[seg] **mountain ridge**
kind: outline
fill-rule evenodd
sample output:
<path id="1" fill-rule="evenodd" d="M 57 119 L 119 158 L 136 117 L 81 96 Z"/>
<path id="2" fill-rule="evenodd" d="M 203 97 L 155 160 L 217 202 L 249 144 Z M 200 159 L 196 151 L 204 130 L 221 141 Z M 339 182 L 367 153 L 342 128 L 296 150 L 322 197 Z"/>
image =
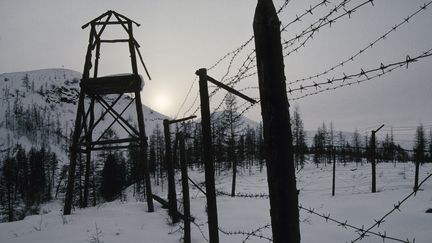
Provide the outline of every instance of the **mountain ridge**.
<path id="1" fill-rule="evenodd" d="M 67 160 L 68 140 L 73 129 L 76 116 L 77 104 L 80 89 L 79 84 L 82 74 L 74 70 L 54 68 L 55 69 L 41 69 L 29 71 L 4 73 L 0 74 L 0 90 L 1 94 L 0 105 L 0 114 L 4 114 L 0 119 L 0 151 L 4 151 L 18 143 L 23 144 L 24 148 L 47 146 L 66 162 Z M 145 121 L 146 133 L 150 134 L 160 122 L 168 117 L 143 104 L 143 110 Z M 136 121 L 136 108 L 132 106 L 126 110 L 123 116 L 126 120 Z M 122 111 L 131 100 L 131 96 L 123 96 L 115 107 Z M 129 135 L 119 126 L 114 125 L 113 129 L 120 138 Z M 107 117 L 100 122 L 102 126 L 108 127 L 113 118 Z M 96 118 L 103 110 L 101 106 L 95 106 Z M 103 128 L 95 130 L 95 136 L 101 135 Z M 107 96 L 107 100 L 113 99 L 113 96 Z"/>

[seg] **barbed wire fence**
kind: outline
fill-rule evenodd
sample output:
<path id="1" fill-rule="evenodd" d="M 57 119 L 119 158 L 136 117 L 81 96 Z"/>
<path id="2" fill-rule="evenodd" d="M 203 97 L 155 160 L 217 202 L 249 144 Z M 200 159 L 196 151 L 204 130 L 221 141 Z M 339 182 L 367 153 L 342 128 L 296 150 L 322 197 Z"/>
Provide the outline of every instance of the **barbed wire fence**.
<path id="1" fill-rule="evenodd" d="M 361 83 L 367 81 L 383 76 L 397 69 L 404 67 L 408 68 L 410 64 L 418 61 L 424 58 L 432 56 L 432 48 L 412 58 L 407 54 L 405 60 L 392 63 L 386 65 L 382 63 L 378 67 L 364 71 L 362 67 L 360 72 L 353 74 L 345 74 L 341 77 L 328 79 L 322 82 L 313 82 L 313 84 L 306 85 L 291 89 L 291 88 L 286 92 L 291 93 L 298 91 L 306 91 L 311 88 L 315 88 L 317 91 L 312 92 L 298 97 L 292 98 L 289 100 L 296 100 L 304 98 L 308 96 L 315 95 L 326 91 L 333 90 L 343 87 Z M 321 86 L 331 85 L 335 83 L 343 83 L 333 87 L 325 88 L 321 88 Z M 360 78 L 365 77 L 364 79 L 360 79 L 355 81 L 345 82 L 348 80 L 355 78 Z M 373 74 L 372 76 L 368 76 L 368 74 Z"/>
<path id="2" fill-rule="evenodd" d="M 369 3 L 373 3 L 374 0 L 368 0 L 347 11 L 344 7 L 352 0 L 343 0 L 333 8 L 323 17 L 316 21 L 293 38 L 283 43 L 284 49 L 286 49 L 294 44 L 304 36 L 308 35 L 304 43 L 294 50 L 297 52 L 300 48 L 305 46 L 305 42 L 313 38 L 313 35 L 325 26 L 333 24 L 339 19 L 345 16 L 351 17 L 352 13 Z M 232 56 L 225 73 L 222 77 L 221 82 L 225 81 L 227 85 L 234 87 L 241 81 L 256 75 L 256 71 L 254 71 L 256 67 L 255 60 L 255 50 L 253 50 L 247 55 L 245 60 L 240 65 L 237 72 L 233 76 L 228 77 L 233 63 L 238 54 L 253 40 L 253 36 L 233 51 L 229 52 L 216 62 L 211 68 L 212 70 L 224 60 L 230 56 Z M 319 1 L 316 5 L 312 6 L 303 13 L 297 16 L 292 20 L 281 28 L 281 32 L 286 31 L 288 26 L 301 21 L 305 16 L 314 14 L 312 13 L 319 7 L 328 5 L 330 1 Z M 221 109 L 227 96 L 225 95 L 218 104 L 214 110 L 213 108 L 212 115 Z M 344 13 L 332 19 L 329 17 L 342 8 L 346 11 Z M 197 93 L 191 106 L 187 111 L 188 112 L 195 106 L 199 95 Z M 210 99 L 221 89 L 218 87 L 209 94 Z M 198 105 L 192 113 L 194 116 L 199 110 Z M 286 5 L 283 5 L 278 12 L 280 13 Z M 254 87 L 250 87 L 247 89 L 254 89 Z M 286 58 L 288 55 L 284 55 Z"/>
<path id="3" fill-rule="evenodd" d="M 405 54 L 405 58 L 388 64 L 380 63 L 377 67 L 369 69 L 361 68 L 359 72 L 345 75 L 338 77 L 334 76 L 323 81 L 314 81 L 342 67 L 349 62 L 354 62 L 358 57 L 374 47 L 378 43 L 387 39 L 390 35 L 409 23 L 423 12 L 432 4 L 432 0 L 423 4 L 416 10 L 382 34 L 343 60 L 316 74 L 287 82 L 287 94 L 293 94 L 300 93 L 300 95 L 290 98 L 290 102 L 322 93 L 357 84 L 382 77 L 395 70 L 404 67 L 408 68 L 413 64 L 432 56 L 432 49 L 427 50 L 415 56 Z M 351 0 L 343 0 L 331 8 L 329 12 L 318 19 L 293 37 L 283 41 L 282 45 L 285 58 L 300 51 L 322 28 L 327 26 L 331 27 L 345 17 L 351 18 L 354 13 L 366 6 L 374 6 L 375 0 L 367 0 L 350 7 Z M 327 223 L 332 223 L 344 229 L 353 230 L 356 236 L 350 243 L 358 242 L 368 236 L 374 236 L 386 240 L 405 243 L 414 243 L 415 239 L 402 239 L 389 235 L 385 232 L 374 231 L 374 229 L 385 223 L 385 219 L 396 212 L 401 210 L 403 204 L 418 193 L 421 186 L 431 178 L 432 174 L 430 174 L 420 182 L 419 186 L 401 200 L 393 204 L 391 209 L 369 227 L 355 225 L 345 220 L 338 219 L 327 213 L 322 213 L 313 208 L 299 205 L 299 210 L 311 215 L 321 218 Z M 232 74 L 236 62 L 254 39 L 254 35 L 237 47 L 224 55 L 208 68 L 209 71 L 215 69 L 223 63 L 228 62 L 219 80 L 230 87 L 234 87 L 244 80 L 256 75 L 255 50 L 246 53 L 246 58 L 239 64 L 236 72 Z M 241 235 L 245 237 L 242 242 L 246 242 L 252 237 L 271 242 L 272 238 L 264 234 L 263 231 L 270 229 L 272 224 L 265 224 L 255 229 L 249 231 L 218 229 L 225 235 Z M 191 115 L 196 115 L 199 110 L 197 103 L 199 93 L 192 94 L 197 79 L 193 79 L 186 96 L 176 114 L 177 118 L 185 106 L 189 97 L 193 101 L 184 112 L 182 116 Z M 315 11 L 322 7 L 328 7 L 331 3 L 327 0 L 323 0 L 311 6 L 286 24 L 281 24 L 281 32 L 288 32 L 288 27 L 301 21 L 308 16 L 312 16 Z M 221 110 L 227 97 L 226 93 L 212 110 L 212 120 L 222 119 L 222 114 L 214 115 Z M 250 104 L 244 101 L 239 107 L 238 117 L 242 117 L 260 102 Z M 269 199 L 268 194 L 254 194 L 238 192 L 235 196 L 239 198 L 256 198 Z M 278 14 L 282 13 L 291 1 L 286 0 L 278 10 Z M 257 90 L 255 85 L 247 85 L 238 91 Z M 220 91 L 220 87 L 215 87 L 209 95 L 210 100 Z M 208 241 L 201 228 L 202 224 L 194 223 L 201 233 L 204 239 Z M 217 191 L 218 196 L 231 196 L 231 194 L 223 191 Z M 224 127 L 217 129 L 216 135 L 223 131 Z M 335 15 L 339 10 L 344 10 L 341 14 Z M 295 84 L 300 84 L 296 87 L 291 87 Z M 198 189 L 200 185 L 194 184 Z M 303 84 L 307 81 L 311 83 Z"/>
<path id="4" fill-rule="evenodd" d="M 432 171 L 418 184 L 420 185 L 401 200 L 396 202 L 392 205 L 391 209 L 378 219 L 374 219 L 374 224 L 367 228 L 363 225 L 361 226 L 356 226 L 346 220 L 341 220 L 331 216 L 331 214 L 318 212 L 315 208 L 303 206 L 302 204 L 299 204 L 299 210 L 303 211 L 306 213 L 322 218 L 327 223 L 333 223 L 342 228 L 352 230 L 359 236 L 350 242 L 353 243 L 358 241 L 368 236 L 372 235 L 382 239 L 383 241 L 388 240 L 405 243 L 415 243 L 415 238 L 411 239 L 402 239 L 389 235 L 385 232 L 376 232 L 371 230 L 382 225 L 388 217 L 396 212 L 401 212 L 401 206 L 411 198 L 413 198 L 419 192 L 421 188 L 432 176 Z M 221 232 L 227 235 L 235 235 L 237 234 L 254 236 L 271 241 L 268 237 L 262 237 L 262 235 L 256 235 L 256 233 L 271 227 L 270 223 L 249 232 L 237 230 L 235 231 L 230 231 L 222 230 Z M 235 196 L 239 198 L 256 199 L 268 199 L 270 195 L 263 193 L 257 193 L 259 194 L 239 192 Z M 218 190 L 218 195 L 225 196 L 231 196 L 230 193 Z"/>
<path id="5" fill-rule="evenodd" d="M 221 64 L 221 63 L 229 58 L 229 63 L 224 74 L 220 80 L 233 87 L 234 84 L 239 82 L 244 79 L 249 77 L 255 75 L 255 73 L 251 74 L 246 73 L 256 66 L 250 66 L 255 60 L 253 56 L 254 54 L 254 50 L 248 54 L 246 59 L 240 66 L 239 70 L 235 75 L 228 77 L 232 68 L 233 63 L 238 57 L 241 52 L 248 46 L 253 42 L 254 36 L 253 35 L 249 38 L 238 47 L 231 51 L 230 51 L 217 60 L 214 64 L 210 65 L 210 67 L 206 70 L 210 71 L 214 69 Z M 188 114 L 196 115 L 199 110 L 197 103 L 199 96 L 199 94 L 197 90 L 191 105 L 186 110 L 183 114 L 183 116 L 190 115 Z M 187 101 L 191 94 L 191 91 L 195 85 L 197 79 L 195 78 L 191 83 L 189 90 L 180 107 L 176 114 L 176 118 L 178 117 L 185 105 Z M 291 1 L 292 0 L 285 0 L 278 10 L 278 14 L 282 13 L 286 8 Z M 217 88 L 209 94 L 210 100 L 221 88 Z"/>
<path id="6" fill-rule="evenodd" d="M 292 81 L 287 82 L 288 86 L 298 83 L 318 78 L 323 76 L 341 67 L 350 62 L 352 62 L 358 57 L 363 54 L 368 50 L 373 48 L 378 42 L 385 40 L 394 32 L 398 30 L 404 25 L 410 23 L 411 20 L 422 12 L 426 10 L 429 5 L 432 4 L 432 0 L 423 5 L 416 11 L 405 18 L 400 22 L 396 24 L 392 27 L 386 32 L 362 48 L 357 52 L 351 55 L 347 58 L 333 66 L 319 73 L 303 78 Z"/>

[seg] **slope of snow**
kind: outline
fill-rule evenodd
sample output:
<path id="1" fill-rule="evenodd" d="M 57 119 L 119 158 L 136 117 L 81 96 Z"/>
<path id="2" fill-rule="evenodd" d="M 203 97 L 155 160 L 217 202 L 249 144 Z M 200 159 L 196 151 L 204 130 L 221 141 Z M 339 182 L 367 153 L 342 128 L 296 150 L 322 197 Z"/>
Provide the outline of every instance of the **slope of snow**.
<path id="1" fill-rule="evenodd" d="M 54 203 L 45 205 L 46 214 L 27 217 L 22 221 L 0 224 L 0 242 L 6 243 L 35 242 L 94 242 L 97 234 L 100 242 L 179 242 L 182 236 L 181 223 L 170 227 L 166 210 L 160 208 L 158 204 L 154 213 L 146 213 L 146 203 L 134 200 L 129 189 L 127 201 L 116 201 L 85 209 L 76 209 L 71 216 L 61 217 L 61 205 Z M 414 172 L 413 163 L 400 163 L 395 166 L 389 163 L 377 164 L 377 194 L 370 193 L 370 165 L 357 166 L 353 163 L 346 166 L 338 165 L 336 181 L 336 197 L 331 197 L 331 166 L 317 168 L 314 164 L 310 163 L 297 173 L 298 187 L 300 191 L 299 201 L 306 208 L 314 208 L 316 212 L 324 214 L 359 227 L 368 227 L 394 207 L 401 200 L 412 191 Z M 401 212 L 397 211 L 390 215 L 382 225 L 374 230 L 399 239 L 427 243 L 431 242 L 432 214 L 424 213 L 428 208 L 432 208 L 432 179 L 427 181 L 415 197 L 409 198 L 401 207 Z M 229 232 L 243 231 L 250 232 L 270 222 L 268 199 L 218 196 L 219 227 L 223 230 Z M 357 232 L 342 227 L 301 210 L 300 214 L 302 242 L 320 242 L 324 243 L 349 242 L 358 236 Z M 237 193 L 267 193 L 267 182 L 265 168 L 253 167 L 239 170 L 238 176 Z M 205 237 L 208 235 L 205 207 L 205 196 L 191 185 L 191 212 Z M 229 191 L 231 187 L 231 175 L 229 171 L 222 171 L 216 175 L 216 187 L 218 191 Z M 242 242 L 247 236 L 242 234 L 228 235 L 220 232 L 220 242 Z M 203 169 L 194 168 L 189 171 L 191 179 L 202 185 L 204 177 Z M 207 242 L 196 225 L 192 225 L 192 243 L 202 243 Z M 424 178 L 432 172 L 432 164 L 426 164 L 421 167 L 420 179 Z M 370 235 L 358 242 L 377 243 L 383 242 L 380 237 Z M 154 185 L 155 194 L 166 196 L 166 181 L 163 187 Z M 251 236 L 246 242 L 253 243 L 269 241 Z M 271 237 L 270 229 L 265 229 L 256 233 L 265 237 Z M 181 191 L 178 183 L 177 192 Z M 182 199 L 179 193 L 177 199 Z"/>

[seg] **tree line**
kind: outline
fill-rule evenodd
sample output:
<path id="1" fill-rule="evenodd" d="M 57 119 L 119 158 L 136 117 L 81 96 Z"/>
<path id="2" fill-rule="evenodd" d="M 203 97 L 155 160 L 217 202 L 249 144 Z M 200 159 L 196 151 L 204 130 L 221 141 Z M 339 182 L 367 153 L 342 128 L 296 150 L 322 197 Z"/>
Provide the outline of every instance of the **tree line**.
<path id="1" fill-rule="evenodd" d="M 417 127 L 414 139 L 414 145 L 412 149 L 405 149 L 395 142 L 392 128 L 389 133 L 387 133 L 382 141 L 376 140 L 373 147 L 373 140 L 367 135 L 361 136 L 357 129 L 352 134 L 349 139 L 342 131 L 336 132 L 331 122 L 329 126 L 324 123 L 317 129 L 308 148 L 308 154 L 313 155 L 313 160 L 316 164 L 323 163 L 327 163 L 336 157 L 339 162 L 345 163 L 349 162 L 362 163 L 370 161 L 372 154 L 372 148 L 375 148 L 374 156 L 377 161 L 390 162 L 404 162 L 411 161 L 423 163 L 428 162 L 432 162 L 432 129 L 427 137 L 422 123 Z"/>
<path id="2" fill-rule="evenodd" d="M 37 149 L 33 147 L 27 152 L 22 146 L 18 144 L 13 149 L 3 160 L 2 163 L 0 178 L 0 200 L 2 221 L 10 221 L 19 220 L 30 214 L 38 213 L 39 204 L 51 200 L 55 190 L 55 185 L 58 169 L 59 162 L 55 153 L 51 152 L 44 147 Z"/>
<path id="3" fill-rule="evenodd" d="M 0 162 L 0 197 L 2 221 L 9 221 L 21 219 L 27 215 L 37 212 L 39 204 L 55 198 L 61 199 L 65 191 L 68 165 L 59 166 L 58 156 L 44 146 L 27 151 L 20 145 L 15 145 Z M 94 206 L 102 202 L 125 198 L 124 189 L 132 185 L 132 194 L 140 198 L 144 197 L 143 170 L 139 151 L 133 146 L 126 150 L 110 150 L 95 152 L 89 168 L 90 176 L 86 178 L 85 155 L 78 158 L 74 199 L 74 207 L 85 207 L 89 204 Z M 245 124 L 245 120 L 239 113 L 235 97 L 228 95 L 222 112 L 212 114 L 212 140 L 216 173 L 226 172 L 233 175 L 231 196 L 235 196 L 235 178 L 238 171 L 242 172 L 257 166 L 262 169 L 265 162 L 263 147 L 262 125 Z M 308 137 L 304 127 L 299 108 L 294 107 L 291 119 L 293 139 L 294 159 L 297 167 L 301 167 L 309 160 L 319 165 L 330 163 L 335 159 L 344 164 L 349 162 L 362 163 L 369 161 L 371 143 L 369 136 L 363 136 L 356 130 L 348 137 L 346 133 L 340 131 L 336 132 L 332 122 L 328 125 L 323 123 L 312 137 Z M 395 143 L 392 132 L 386 135 L 384 141 L 376 141 L 376 160 L 381 161 L 408 161 L 431 162 L 432 132 L 426 135 L 423 126 L 419 125 L 416 132 L 414 149 L 408 151 Z M 180 158 L 176 135 L 181 130 L 186 136 L 186 159 L 190 169 L 203 168 L 201 140 L 202 142 L 201 126 L 199 122 L 189 122 L 177 126 L 172 134 L 174 162 L 179 170 L 178 158 Z M 148 136 L 148 155 L 149 169 L 154 183 L 164 188 L 166 179 L 165 144 L 161 127 L 158 123 L 155 128 Z M 103 139 L 114 139 L 118 138 L 114 130 L 109 130 Z M 30 109 L 37 113 L 26 112 L 33 117 L 42 116 L 36 109 Z M 57 136 L 52 131 L 51 136 Z M 36 122 L 40 119 L 32 119 Z M 58 125 L 53 129 L 59 129 Z"/>

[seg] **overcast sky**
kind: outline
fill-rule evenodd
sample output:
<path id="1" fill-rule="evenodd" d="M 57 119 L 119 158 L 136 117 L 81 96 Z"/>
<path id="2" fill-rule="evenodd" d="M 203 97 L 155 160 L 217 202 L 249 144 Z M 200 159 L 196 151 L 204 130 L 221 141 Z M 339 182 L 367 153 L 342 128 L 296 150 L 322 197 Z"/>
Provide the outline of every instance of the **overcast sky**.
<path id="1" fill-rule="evenodd" d="M 141 46 L 141 50 L 153 80 L 147 82 L 143 92 L 143 100 L 149 106 L 168 115 L 175 116 L 195 76 L 194 71 L 201 67 L 209 67 L 227 52 L 236 48 L 253 35 L 252 24 L 256 0 L 163 0 L 159 1 L 141 0 L 125 0 L 121 1 L 107 0 L 40 0 L 36 1 L 12 0 L 0 0 L 0 73 L 62 67 L 82 72 L 89 31 L 80 26 L 110 9 L 117 11 L 140 23 L 141 27 L 135 29 L 134 34 Z M 383 77 L 355 85 L 309 97 L 291 103 L 299 106 L 307 129 L 315 129 L 323 122 L 333 121 L 336 128 L 348 131 L 358 128 L 361 132 L 384 123 L 389 126 L 415 126 L 421 122 L 426 125 L 432 125 L 432 58 L 426 58 L 405 68 L 398 69 Z M 350 18 L 346 17 L 340 19 L 330 27 L 324 27 L 302 48 L 285 59 L 287 82 L 319 73 L 354 54 L 412 13 L 429 0 L 375 0 L 375 6 L 369 4 L 357 10 Z M 422 12 L 409 22 L 357 58 L 324 78 L 338 77 L 359 72 L 361 68 L 365 70 L 405 59 L 406 55 L 415 56 L 432 48 L 432 4 L 428 9 Z M 101 53 L 101 74 L 109 74 L 130 72 L 127 48 L 112 46 L 103 46 Z M 322 16 L 342 0 L 330 0 L 331 3 L 306 16 L 301 22 L 291 25 L 281 36 L 287 41 Z M 293 0 L 280 15 L 282 24 L 287 23 L 321 0 Z M 208 74 L 217 79 L 221 79 L 229 63 L 223 62 Z M 239 57 L 231 71 L 232 75 L 253 47 L 253 41 Z M 257 86 L 257 78 L 255 76 L 241 82 L 237 88 Z M 182 110 L 180 116 L 190 107 L 197 92 L 196 84 Z M 260 108 L 257 106 L 245 114 L 255 120 L 260 120 Z M 220 92 L 211 102 L 216 107 L 224 93 Z M 365 0 L 352 0 L 346 9 L 356 6 Z M 257 97 L 257 89 L 243 91 L 253 97 Z M 285 1 L 277 0 L 274 5 L 279 6 Z M 289 97 L 294 97 L 300 94 L 293 94 Z"/>

